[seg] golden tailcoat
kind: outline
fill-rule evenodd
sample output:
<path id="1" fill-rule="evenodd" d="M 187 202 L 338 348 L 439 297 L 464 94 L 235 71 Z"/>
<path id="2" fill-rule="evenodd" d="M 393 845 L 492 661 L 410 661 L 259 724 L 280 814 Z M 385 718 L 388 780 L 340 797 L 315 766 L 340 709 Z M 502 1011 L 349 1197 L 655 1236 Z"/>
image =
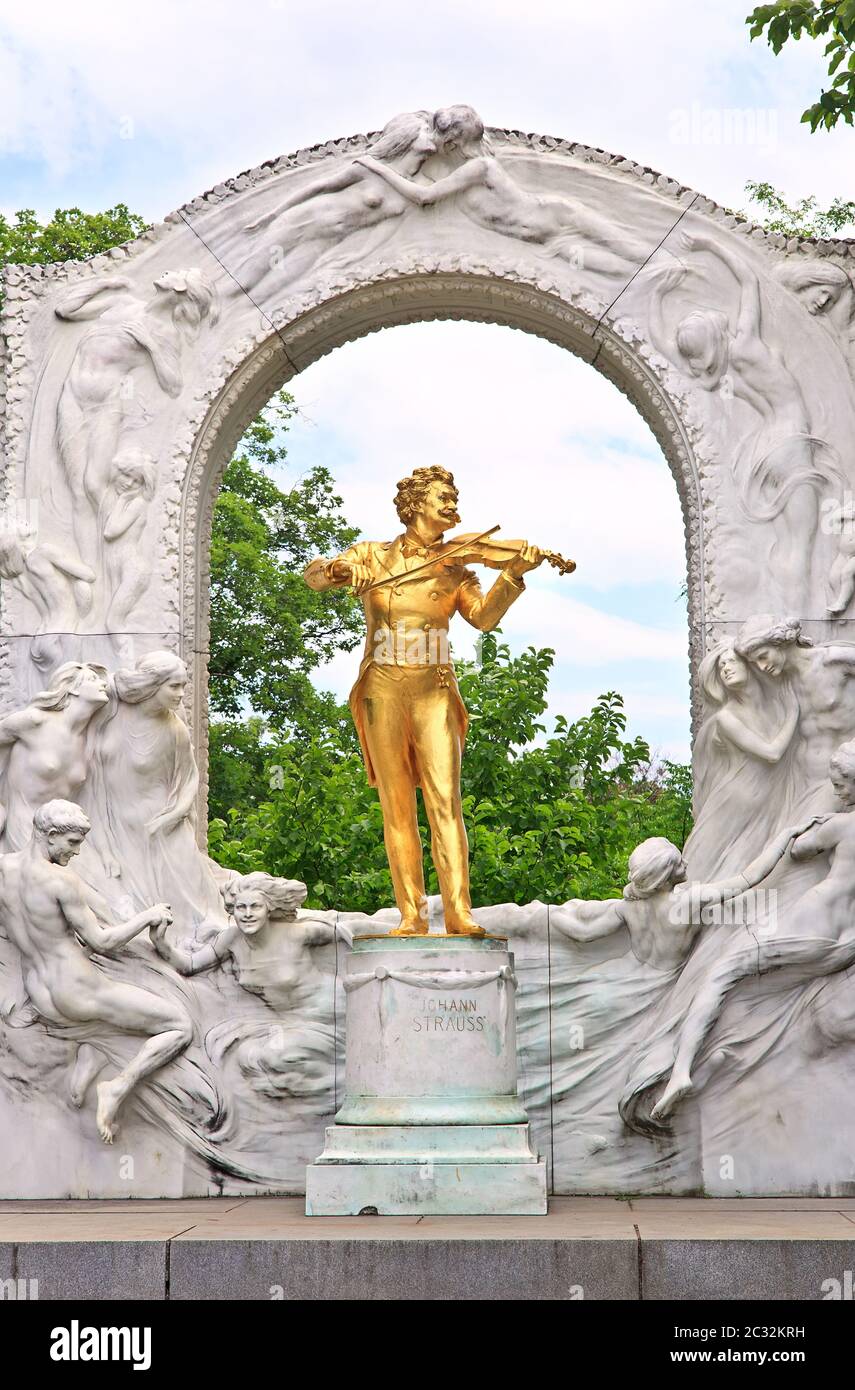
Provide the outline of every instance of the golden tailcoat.
<path id="1" fill-rule="evenodd" d="M 361 692 L 368 672 L 378 663 L 392 676 L 396 667 L 435 666 L 438 680 L 448 685 L 454 694 L 456 714 L 461 740 L 466 736 L 467 716 L 455 677 L 447 641 L 449 622 L 458 611 L 470 625 L 484 632 L 495 628 L 524 588 L 523 582 L 502 573 L 485 595 L 477 576 L 454 558 L 441 561 L 400 586 L 389 583 L 362 596 L 366 622 L 366 642 L 357 680 L 350 694 L 350 708 L 359 737 L 370 785 L 378 785 L 364 735 L 364 712 Z M 423 564 L 442 547 L 415 547 L 402 535 L 390 542 L 359 541 L 337 558 L 345 563 L 367 565 L 374 581 L 401 576 Z M 315 590 L 346 586 L 330 576 L 335 560 L 316 559 L 305 569 L 305 581 Z M 399 679 L 407 679 L 403 670 Z"/>

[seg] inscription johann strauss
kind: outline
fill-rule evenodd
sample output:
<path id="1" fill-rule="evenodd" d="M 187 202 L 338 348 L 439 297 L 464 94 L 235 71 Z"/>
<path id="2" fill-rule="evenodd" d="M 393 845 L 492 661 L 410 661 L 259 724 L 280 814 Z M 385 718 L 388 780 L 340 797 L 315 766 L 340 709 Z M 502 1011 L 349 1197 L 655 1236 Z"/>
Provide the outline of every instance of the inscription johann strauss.
<path id="1" fill-rule="evenodd" d="M 413 1032 L 484 1032 L 485 1016 L 477 1012 L 477 1005 L 475 999 L 441 998 L 428 997 L 423 1002 L 421 1011 L 417 1012 L 412 1021 Z"/>

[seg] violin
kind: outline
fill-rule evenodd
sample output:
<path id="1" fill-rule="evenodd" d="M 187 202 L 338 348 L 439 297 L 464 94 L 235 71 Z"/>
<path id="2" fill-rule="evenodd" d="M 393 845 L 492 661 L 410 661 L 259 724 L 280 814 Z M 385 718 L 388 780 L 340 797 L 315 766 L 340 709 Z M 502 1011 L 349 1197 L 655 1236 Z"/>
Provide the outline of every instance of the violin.
<path id="1" fill-rule="evenodd" d="M 441 544 L 431 558 L 403 575 L 389 577 L 373 583 L 366 592 L 393 583 L 397 586 L 408 582 L 436 564 L 446 564 L 452 561 L 462 564 L 481 564 L 491 568 L 502 570 L 519 554 L 525 543 L 522 539 L 497 538 L 494 533 L 500 529 L 497 525 L 481 533 L 466 533 L 450 538 Z M 576 563 L 551 550 L 539 550 L 543 559 L 562 574 L 572 573 L 576 568 Z"/>
<path id="2" fill-rule="evenodd" d="M 441 561 L 449 557 L 446 552 L 453 552 L 453 557 L 463 564 L 480 563 L 491 568 L 502 569 L 518 555 L 526 542 L 522 539 L 499 538 L 493 535 L 500 528 L 496 526 L 483 533 L 467 533 L 451 538 L 442 545 L 435 559 Z M 539 548 L 542 558 L 561 574 L 569 574 L 576 570 L 576 562 L 565 558 L 556 552 Z"/>

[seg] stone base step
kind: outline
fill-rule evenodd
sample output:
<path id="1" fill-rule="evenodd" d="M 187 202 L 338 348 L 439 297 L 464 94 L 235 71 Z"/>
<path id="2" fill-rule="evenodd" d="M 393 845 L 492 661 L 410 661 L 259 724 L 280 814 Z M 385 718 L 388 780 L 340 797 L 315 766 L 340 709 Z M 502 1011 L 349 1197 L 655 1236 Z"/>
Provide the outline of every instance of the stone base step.
<path id="1" fill-rule="evenodd" d="M 335 1124 L 326 1128 L 324 1152 L 315 1161 L 319 1164 L 375 1163 L 388 1164 L 409 1164 L 528 1163 L 535 1164 L 539 1156 L 532 1150 L 528 1123 L 524 1124 L 399 1126 L 395 1125 L 351 1125 Z"/>
<path id="2" fill-rule="evenodd" d="M 310 1216 L 355 1216 L 363 1214 L 386 1216 L 438 1215 L 545 1216 L 547 1210 L 546 1165 L 542 1160 L 517 1162 L 443 1163 L 432 1162 L 352 1163 L 331 1162 L 314 1164 L 307 1169 L 306 1213 Z"/>

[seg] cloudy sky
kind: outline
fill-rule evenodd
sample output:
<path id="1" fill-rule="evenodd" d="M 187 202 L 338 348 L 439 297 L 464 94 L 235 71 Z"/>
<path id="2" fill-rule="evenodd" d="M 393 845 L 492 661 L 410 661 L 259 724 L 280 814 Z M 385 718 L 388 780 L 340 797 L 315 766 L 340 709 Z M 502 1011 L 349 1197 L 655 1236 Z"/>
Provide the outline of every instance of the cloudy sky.
<path id="1" fill-rule="evenodd" d="M 824 70 L 820 49 L 803 43 L 775 59 L 764 43 L 749 43 L 744 19 L 750 0 L 615 0 L 596 6 L 580 0 L 435 0 L 425 7 L 375 0 L 364 7 L 336 0 L 126 0 L 0 0 L 0 212 L 77 205 L 94 211 L 122 201 L 152 221 L 217 182 L 265 159 L 337 136 L 379 128 L 396 111 L 468 102 L 491 124 L 558 135 L 631 156 L 733 207 L 745 206 L 745 179 L 767 179 L 791 195 L 852 196 L 853 138 L 850 132 L 810 136 L 798 116 L 817 93 Z M 670 757 L 688 753 L 687 671 L 681 523 L 674 482 L 652 437 L 629 404 L 595 372 L 560 349 L 504 328 L 450 322 L 393 329 L 348 346 L 307 370 L 294 386 L 304 416 L 292 435 L 291 456 L 298 471 L 319 460 L 334 470 L 349 517 L 371 537 L 394 534 L 393 483 L 413 466 L 440 459 L 459 475 L 466 529 L 494 525 L 573 555 L 580 567 L 572 579 L 539 572 L 503 627 L 514 646 L 549 645 L 558 649 L 552 708 L 578 715 L 608 687 L 624 692 L 633 728 Z M 326 682 L 344 691 L 352 674 L 351 658 L 326 673 Z"/>

